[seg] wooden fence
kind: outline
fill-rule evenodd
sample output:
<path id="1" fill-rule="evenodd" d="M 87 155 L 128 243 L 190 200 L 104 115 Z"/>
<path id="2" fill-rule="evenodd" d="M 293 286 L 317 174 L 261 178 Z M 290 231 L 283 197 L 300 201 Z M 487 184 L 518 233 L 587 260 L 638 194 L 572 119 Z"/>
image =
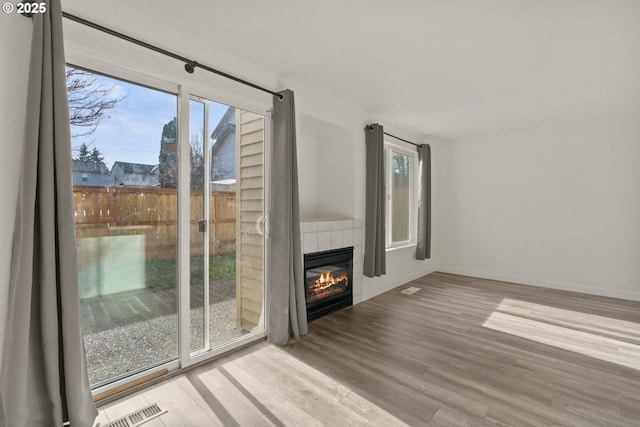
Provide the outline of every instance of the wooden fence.
<path id="1" fill-rule="evenodd" d="M 392 230 L 392 241 L 399 241 L 409 239 L 410 222 L 410 195 L 408 186 L 403 187 L 397 187 L 393 188 L 393 202 L 391 207 L 393 220 L 391 226 Z"/>
<path id="2" fill-rule="evenodd" d="M 175 259 L 177 255 L 177 189 L 147 188 L 107 187 L 74 186 L 74 195 L 76 234 L 78 238 L 132 235 L 145 235 L 145 251 L 147 259 Z M 210 203 L 210 216 L 208 224 L 210 231 L 210 255 L 235 252 L 236 234 L 236 193 L 218 191 L 211 194 Z M 191 255 L 203 255 L 203 234 L 199 231 L 198 222 L 203 216 L 203 205 L 204 199 L 202 191 L 191 190 L 190 231 Z"/>

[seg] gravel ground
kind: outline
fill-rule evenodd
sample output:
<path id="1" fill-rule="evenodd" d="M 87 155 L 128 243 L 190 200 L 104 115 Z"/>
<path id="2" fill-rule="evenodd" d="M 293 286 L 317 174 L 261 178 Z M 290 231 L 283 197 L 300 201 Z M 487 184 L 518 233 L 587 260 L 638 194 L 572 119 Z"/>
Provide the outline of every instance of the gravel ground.
<path id="1" fill-rule="evenodd" d="M 170 359 L 176 358 L 178 353 L 177 336 L 178 323 L 174 308 L 172 313 L 167 313 L 167 307 L 176 306 L 165 298 L 158 298 L 159 292 L 150 290 L 146 292 L 135 292 L 125 298 L 110 298 L 108 302 L 118 307 L 118 316 L 105 316 L 105 300 L 83 301 L 83 327 L 85 331 L 84 339 L 87 356 L 89 378 L 92 385 L 126 373 Z M 236 326 L 236 314 L 235 283 L 213 284 L 210 296 L 210 346 L 215 347 L 239 338 L 249 332 Z M 192 327 L 192 349 L 201 348 L 203 342 L 202 319 L 202 308 L 191 309 Z M 153 305 L 148 302 L 157 300 L 162 303 Z M 197 301 L 192 301 L 192 306 L 198 306 Z"/>

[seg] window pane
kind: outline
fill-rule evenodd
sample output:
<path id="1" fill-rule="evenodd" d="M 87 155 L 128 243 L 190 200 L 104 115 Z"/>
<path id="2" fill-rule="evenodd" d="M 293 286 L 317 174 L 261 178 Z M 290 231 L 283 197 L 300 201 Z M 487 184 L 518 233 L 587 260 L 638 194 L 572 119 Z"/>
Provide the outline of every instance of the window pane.
<path id="1" fill-rule="evenodd" d="M 385 217 L 385 226 L 388 230 L 389 226 L 390 214 L 388 210 L 388 205 L 390 197 L 389 191 L 388 178 L 388 154 L 389 150 L 386 146 L 384 149 L 384 185 L 383 210 Z M 388 247 L 391 243 L 389 240 L 387 231 L 385 231 L 385 246 Z"/>
<path id="2" fill-rule="evenodd" d="M 204 156 L 205 148 L 205 104 L 199 101 L 191 100 L 189 106 L 190 173 L 190 238 L 191 242 L 190 249 L 190 305 L 191 351 L 196 351 L 205 348 L 206 333 L 205 328 L 205 276 L 206 272 L 204 248 L 205 244 L 205 231 L 209 225 L 205 219 L 205 201 L 204 197 L 205 179 L 205 160 Z"/>
<path id="3" fill-rule="evenodd" d="M 391 207 L 392 211 L 391 215 L 392 221 L 392 243 L 410 240 L 409 239 L 410 187 L 411 157 L 400 153 L 392 152 L 392 194 Z"/>
<path id="4" fill-rule="evenodd" d="M 95 387 L 175 358 L 178 354 L 177 333 L 177 97 L 173 95 L 84 71 L 67 68 L 67 86 L 70 103 L 73 155 L 72 168 L 78 260 L 78 275 L 82 323 L 90 383 Z"/>

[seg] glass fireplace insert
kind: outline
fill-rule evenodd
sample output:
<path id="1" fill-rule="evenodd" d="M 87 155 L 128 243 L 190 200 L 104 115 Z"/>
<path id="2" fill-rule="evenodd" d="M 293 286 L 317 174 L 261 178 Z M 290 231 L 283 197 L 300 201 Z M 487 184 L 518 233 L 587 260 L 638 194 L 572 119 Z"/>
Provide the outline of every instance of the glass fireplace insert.
<path id="1" fill-rule="evenodd" d="M 353 286 L 352 282 L 353 272 L 353 246 L 334 250 L 305 254 L 305 293 L 308 321 L 311 321 L 346 307 L 353 305 Z"/>

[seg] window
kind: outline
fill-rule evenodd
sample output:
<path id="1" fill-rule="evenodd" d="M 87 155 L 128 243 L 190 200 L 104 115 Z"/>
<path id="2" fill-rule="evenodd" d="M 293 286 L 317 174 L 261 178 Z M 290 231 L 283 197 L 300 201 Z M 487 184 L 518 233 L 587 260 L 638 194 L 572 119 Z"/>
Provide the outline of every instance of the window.
<path id="1" fill-rule="evenodd" d="M 415 152 L 405 149 L 393 144 L 385 142 L 384 160 L 385 164 L 385 183 L 386 247 L 389 248 L 407 245 L 415 241 L 414 201 L 414 186 Z"/>

